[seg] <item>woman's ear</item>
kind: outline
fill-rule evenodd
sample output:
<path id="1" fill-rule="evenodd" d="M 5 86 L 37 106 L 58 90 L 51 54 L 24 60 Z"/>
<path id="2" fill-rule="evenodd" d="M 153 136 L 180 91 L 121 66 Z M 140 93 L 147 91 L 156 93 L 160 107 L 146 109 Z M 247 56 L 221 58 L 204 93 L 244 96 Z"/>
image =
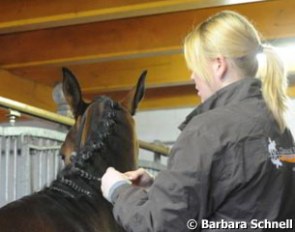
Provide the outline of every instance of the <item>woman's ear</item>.
<path id="1" fill-rule="evenodd" d="M 223 82 L 226 75 L 226 74 L 228 67 L 228 63 L 227 59 L 223 56 L 219 56 L 213 59 L 213 67 L 214 77 L 219 81 Z"/>

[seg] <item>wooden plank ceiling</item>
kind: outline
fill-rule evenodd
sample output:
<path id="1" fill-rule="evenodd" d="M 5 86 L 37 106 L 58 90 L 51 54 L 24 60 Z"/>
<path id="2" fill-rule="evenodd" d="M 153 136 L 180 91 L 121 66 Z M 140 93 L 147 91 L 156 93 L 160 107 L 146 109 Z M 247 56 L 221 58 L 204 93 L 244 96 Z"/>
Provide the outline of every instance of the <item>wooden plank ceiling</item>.
<path id="1" fill-rule="evenodd" d="M 266 40 L 276 40 L 289 39 L 295 37 L 295 0 L 270 0 L 266 1 L 232 0 L 110 0 L 70 0 L 14 0 L 14 1 L 0 1 L 0 81 L 0 96 L 5 97 L 55 112 L 55 104 L 52 99 L 52 89 L 61 79 L 61 67 L 65 66 L 69 68 L 77 75 L 82 87 L 83 95 L 87 98 L 91 98 L 95 95 L 104 94 L 119 98 L 135 83 L 142 70 L 148 69 L 147 90 L 145 100 L 141 105 L 141 109 L 151 109 L 183 107 L 197 105 L 199 101 L 189 76 L 182 54 L 182 42 L 185 36 L 195 25 L 209 16 L 221 10 L 235 10 L 249 17 L 263 34 Z M 290 87 L 290 96 L 295 96 L 294 87 Z"/>

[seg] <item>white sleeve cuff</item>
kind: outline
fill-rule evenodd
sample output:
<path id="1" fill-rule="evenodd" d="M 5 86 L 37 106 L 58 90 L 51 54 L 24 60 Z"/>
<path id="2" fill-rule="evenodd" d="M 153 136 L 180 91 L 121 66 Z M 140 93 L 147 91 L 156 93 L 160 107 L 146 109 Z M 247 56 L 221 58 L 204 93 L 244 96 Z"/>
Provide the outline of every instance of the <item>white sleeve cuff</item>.
<path id="1" fill-rule="evenodd" d="M 112 185 L 110 189 L 106 199 L 111 203 L 113 203 L 112 200 L 112 196 L 116 189 L 120 187 L 121 186 L 126 184 L 131 185 L 131 182 L 128 180 L 121 180 L 117 182 Z"/>

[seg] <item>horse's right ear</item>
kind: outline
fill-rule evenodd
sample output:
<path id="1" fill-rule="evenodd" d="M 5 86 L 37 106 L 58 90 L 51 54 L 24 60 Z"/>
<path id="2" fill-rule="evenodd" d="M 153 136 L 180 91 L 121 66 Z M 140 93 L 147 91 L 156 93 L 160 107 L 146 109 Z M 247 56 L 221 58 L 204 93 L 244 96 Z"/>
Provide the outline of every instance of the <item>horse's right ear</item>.
<path id="1" fill-rule="evenodd" d="M 141 75 L 138 80 L 136 87 L 130 90 L 126 97 L 122 100 L 119 102 L 126 108 L 127 108 L 131 115 L 134 115 L 136 111 L 137 107 L 139 103 L 142 99 L 144 95 L 145 87 L 145 80 L 147 72 L 145 69 Z"/>
<path id="2" fill-rule="evenodd" d="M 83 114 L 86 107 L 85 108 L 86 102 L 85 104 L 82 98 L 81 89 L 79 84 L 76 78 L 72 72 L 68 69 L 64 67 L 62 68 L 63 76 L 63 91 L 65 98 L 67 102 L 70 106 L 75 119 L 77 119 L 78 116 Z"/>

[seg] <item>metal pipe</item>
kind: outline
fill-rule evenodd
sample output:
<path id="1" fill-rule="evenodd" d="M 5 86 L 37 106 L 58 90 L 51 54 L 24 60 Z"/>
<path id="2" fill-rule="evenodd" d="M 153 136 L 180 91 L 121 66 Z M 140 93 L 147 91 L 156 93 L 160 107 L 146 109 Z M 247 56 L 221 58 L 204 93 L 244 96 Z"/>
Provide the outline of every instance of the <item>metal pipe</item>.
<path id="1" fill-rule="evenodd" d="M 1 97 L 0 98 L 0 106 L 7 108 L 16 110 L 22 113 L 23 113 L 40 118 L 50 121 L 59 123 L 64 125 L 71 126 L 74 124 L 74 119 L 64 116 L 45 110 L 32 106 L 22 103 L 6 98 L 2 97 Z"/>
<path id="2" fill-rule="evenodd" d="M 169 152 L 171 150 L 167 147 L 163 145 L 156 144 L 150 143 L 144 141 L 138 140 L 140 148 L 151 151 L 167 156 L 169 155 Z"/>
<path id="3" fill-rule="evenodd" d="M 9 179 L 10 175 L 10 145 L 10 137 L 5 137 L 5 169 L 5 185 L 4 183 L 5 189 L 5 202 L 8 202 L 9 198 L 9 193 L 10 187 L 9 183 L 10 183 Z"/>
<path id="4" fill-rule="evenodd" d="M 38 178 L 38 189 L 41 189 L 43 186 L 43 168 L 45 167 L 44 162 L 44 160 L 45 158 L 43 153 L 45 152 L 40 151 L 42 152 L 36 152 L 35 155 L 37 156 L 38 164 L 37 162 L 38 170 L 38 174 L 37 172 Z M 39 146 L 43 146 L 44 145 L 42 140 L 38 140 L 38 144 Z"/>
<path id="5" fill-rule="evenodd" d="M 64 125 L 70 126 L 74 125 L 74 119 L 54 113 L 49 111 L 32 106 L 22 103 L 3 97 L 0 96 L 0 106 L 11 109 L 16 110 L 22 113 L 23 113 L 40 118 L 50 121 L 58 123 Z M 158 153 L 160 153 L 167 156 L 169 153 L 169 148 L 164 146 L 165 145 L 157 145 L 139 140 L 139 147 L 143 149 L 144 149 Z"/>
<path id="6" fill-rule="evenodd" d="M 13 187 L 13 195 L 12 200 L 16 200 L 17 188 L 18 185 L 17 180 L 18 169 L 17 168 L 17 137 L 12 137 L 13 141 L 13 179 L 12 183 Z"/>

